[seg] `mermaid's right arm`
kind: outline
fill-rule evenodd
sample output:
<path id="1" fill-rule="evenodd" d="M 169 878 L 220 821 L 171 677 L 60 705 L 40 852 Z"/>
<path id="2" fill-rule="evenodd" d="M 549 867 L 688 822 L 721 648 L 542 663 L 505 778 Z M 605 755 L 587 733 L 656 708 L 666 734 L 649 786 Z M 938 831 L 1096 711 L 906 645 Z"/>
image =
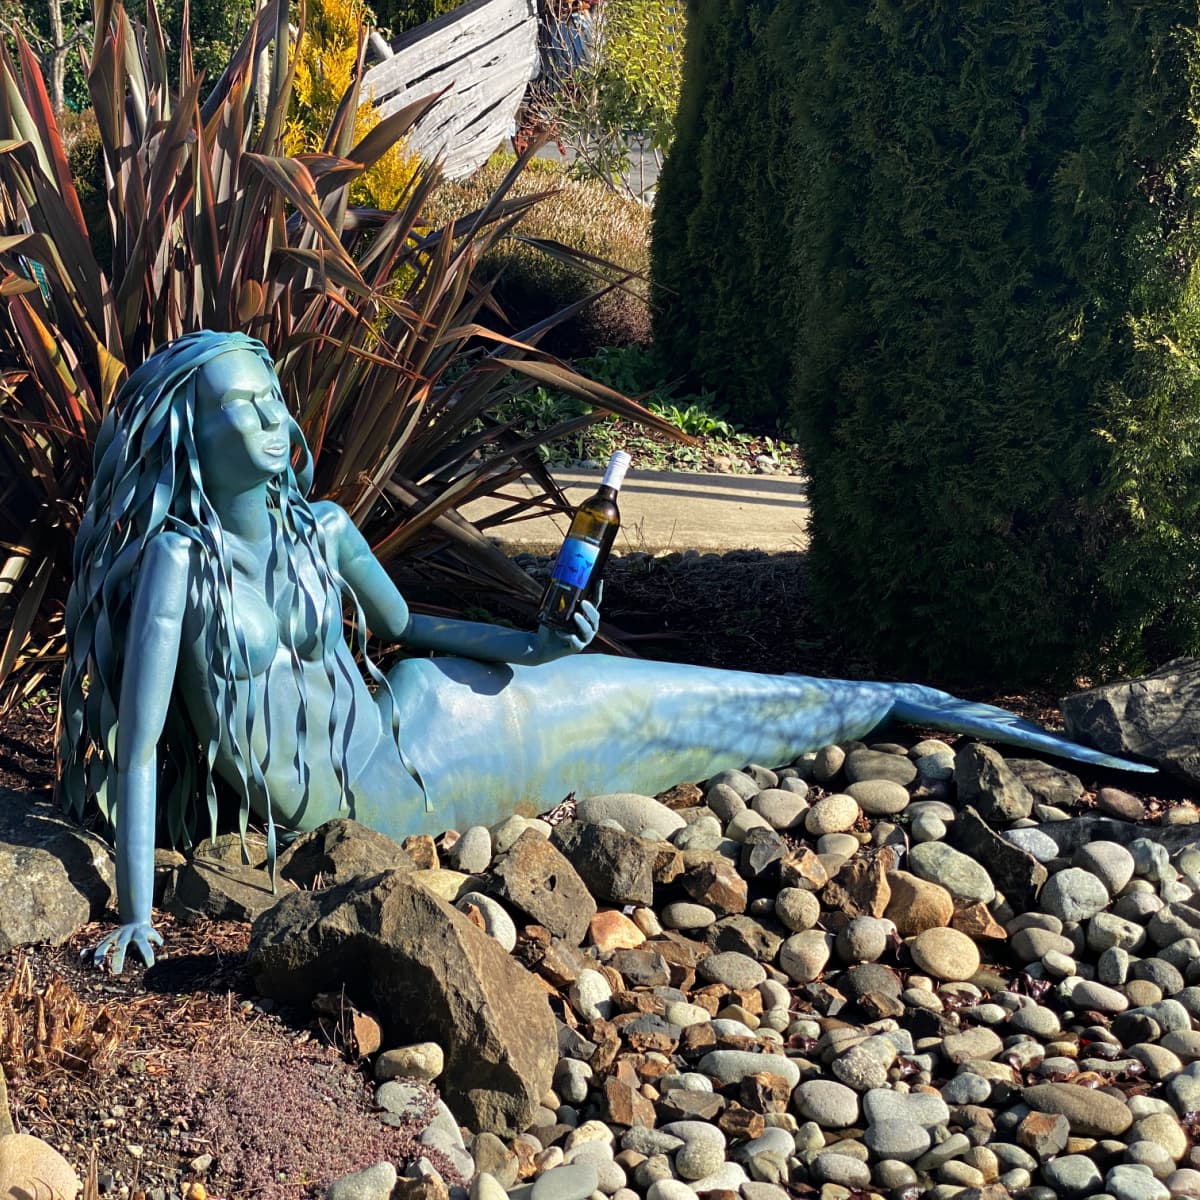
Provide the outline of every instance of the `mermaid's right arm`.
<path id="1" fill-rule="evenodd" d="M 188 587 L 190 542 L 180 534 L 164 531 L 148 544 L 138 570 L 129 624 L 128 643 L 119 696 L 115 772 L 116 792 L 115 815 L 116 869 L 120 928 L 101 941 L 94 954 L 98 964 L 112 950 L 111 968 L 114 974 L 122 971 L 127 948 L 134 945 L 148 967 L 154 963 L 153 944 L 163 944 L 151 921 L 157 795 L 157 747 L 166 719 L 176 673 Z"/>

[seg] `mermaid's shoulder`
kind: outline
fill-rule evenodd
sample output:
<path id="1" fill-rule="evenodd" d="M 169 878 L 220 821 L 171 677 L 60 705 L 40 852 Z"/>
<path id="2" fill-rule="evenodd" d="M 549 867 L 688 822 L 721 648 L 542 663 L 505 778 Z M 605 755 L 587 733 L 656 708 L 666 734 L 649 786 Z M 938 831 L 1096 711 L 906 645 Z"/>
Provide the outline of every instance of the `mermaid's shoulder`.
<path id="1" fill-rule="evenodd" d="M 180 524 L 166 527 L 155 533 L 148 539 L 142 555 L 142 569 L 160 564 L 165 569 L 189 566 L 194 555 L 203 550 L 203 544 L 197 536 L 185 526 Z"/>
<path id="2" fill-rule="evenodd" d="M 320 500 L 311 502 L 310 507 L 314 516 L 321 526 L 326 536 L 336 536 L 353 523 L 349 515 L 342 506 L 331 500 Z"/>

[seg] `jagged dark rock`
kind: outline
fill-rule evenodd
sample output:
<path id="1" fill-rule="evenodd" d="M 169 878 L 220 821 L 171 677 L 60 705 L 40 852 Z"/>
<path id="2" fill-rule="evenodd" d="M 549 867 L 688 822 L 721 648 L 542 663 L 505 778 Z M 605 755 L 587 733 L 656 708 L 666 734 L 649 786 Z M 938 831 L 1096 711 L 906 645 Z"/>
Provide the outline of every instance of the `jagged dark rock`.
<path id="1" fill-rule="evenodd" d="M 86 923 L 100 917 L 115 901 L 115 872 L 111 851 L 102 840 L 61 817 L 51 805 L 5 789 L 0 792 L 0 955 L 18 946 L 40 943 L 61 944 Z"/>
<path id="2" fill-rule="evenodd" d="M 1140 757 L 1193 784 L 1200 784 L 1200 659 L 1179 658 L 1140 678 L 1100 686 L 1064 698 L 1061 702 L 1068 737 L 1116 755 Z"/>

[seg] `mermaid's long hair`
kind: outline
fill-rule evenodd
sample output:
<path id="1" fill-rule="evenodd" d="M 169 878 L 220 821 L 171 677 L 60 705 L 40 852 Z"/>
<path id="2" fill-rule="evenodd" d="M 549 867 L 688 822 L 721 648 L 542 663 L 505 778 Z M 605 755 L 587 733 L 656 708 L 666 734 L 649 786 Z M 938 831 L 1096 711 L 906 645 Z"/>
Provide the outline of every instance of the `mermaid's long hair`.
<path id="1" fill-rule="evenodd" d="M 204 489 L 194 436 L 197 377 L 203 365 L 230 351 L 251 351 L 276 375 L 263 343 L 241 334 L 203 331 L 185 335 L 154 354 L 128 378 L 103 422 L 95 450 L 95 475 L 74 548 L 74 578 L 66 608 L 67 656 L 61 691 L 60 786 L 64 806 L 80 818 L 93 798 L 110 827 L 114 825 L 116 747 L 121 680 L 130 642 L 129 618 L 139 567 L 151 539 L 171 529 L 196 543 L 200 602 L 212 616 L 204 622 L 211 706 L 217 715 L 216 732 L 201 740 L 176 689 L 169 708 L 159 754 L 158 817 L 173 845 L 191 846 L 201 828 L 200 795 L 206 796 L 209 834 L 215 834 L 217 806 L 213 775 L 222 730 L 243 722 L 242 737 L 228 737 L 240 777 L 242 835 L 247 826 L 252 788 L 266 798 L 265 765 L 241 754 L 239 745 L 248 747 L 257 704 L 244 640 L 233 616 L 231 569 L 220 522 Z M 289 439 L 300 460 L 268 483 L 268 504 L 277 515 L 278 552 L 295 584 L 300 566 L 312 567 L 325 584 L 323 611 L 316 614 L 313 597 L 302 587 L 295 589 L 319 624 L 326 669 L 332 675 L 344 670 L 328 648 L 341 633 L 341 595 L 354 599 L 330 563 L 320 524 L 305 497 L 312 478 L 312 458 L 295 419 L 289 422 Z M 348 716 L 334 713 L 324 736 L 346 801 L 344 744 Z M 297 771 L 303 784 L 308 779 L 303 696 L 299 711 Z M 240 718 L 234 679 L 240 676 L 248 692 Z M 274 822 L 268 815 L 268 846 L 273 861 L 275 844 Z"/>

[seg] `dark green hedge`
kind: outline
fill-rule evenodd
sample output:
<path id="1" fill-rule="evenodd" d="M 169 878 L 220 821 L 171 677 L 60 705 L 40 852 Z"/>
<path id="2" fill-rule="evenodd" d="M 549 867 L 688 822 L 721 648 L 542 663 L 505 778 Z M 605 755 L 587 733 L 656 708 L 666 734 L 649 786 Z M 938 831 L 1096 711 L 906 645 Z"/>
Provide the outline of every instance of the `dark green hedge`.
<path id="1" fill-rule="evenodd" d="M 652 235 L 652 277 L 655 283 L 655 337 L 677 374 L 716 387 L 736 420 L 773 428 L 784 413 L 791 347 L 790 325 L 777 288 L 783 247 L 780 207 L 793 173 L 786 159 L 788 132 L 787 94 L 779 87 L 776 64 L 768 50 L 769 24 L 775 0 L 693 0 L 688 11 L 688 34 L 676 137 L 659 181 Z"/>
<path id="2" fill-rule="evenodd" d="M 789 181 L 771 201 L 744 169 L 726 179 L 723 213 L 748 196 L 759 229 L 773 212 L 780 253 L 773 274 L 793 355 L 788 386 L 812 478 L 814 564 L 819 604 L 833 627 L 903 670 L 1029 678 L 1134 666 L 1175 652 L 1200 652 L 1200 359 L 1200 291 L 1197 280 L 1200 77 L 1196 5 L 1167 0 L 1151 5 L 969 0 L 950 6 L 859 0 L 781 0 L 769 23 L 766 59 L 788 64 Z M 685 318 L 694 345 L 729 332 L 729 313 L 721 325 Z M 757 312 L 743 307 L 739 315 L 751 338 Z"/>

